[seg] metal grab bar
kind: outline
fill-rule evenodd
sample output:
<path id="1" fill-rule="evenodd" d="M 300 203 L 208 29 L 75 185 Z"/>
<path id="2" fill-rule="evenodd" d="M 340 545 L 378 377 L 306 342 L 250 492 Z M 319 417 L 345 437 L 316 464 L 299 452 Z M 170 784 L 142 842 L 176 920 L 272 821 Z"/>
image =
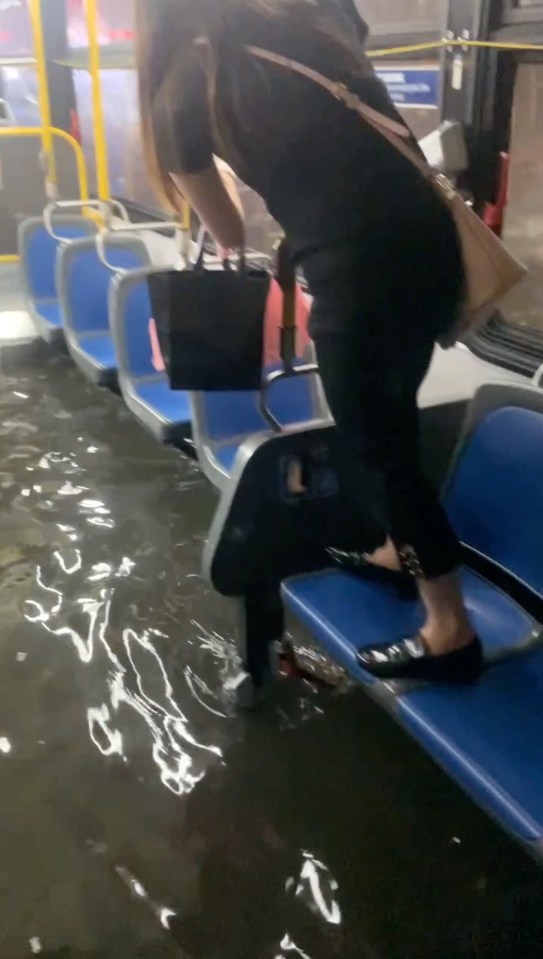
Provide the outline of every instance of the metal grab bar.
<path id="1" fill-rule="evenodd" d="M 184 232 L 182 224 L 177 221 L 144 221 L 137 223 L 128 222 L 120 224 L 110 224 L 99 231 L 96 237 L 96 244 L 98 256 L 103 265 L 118 275 L 125 275 L 133 271 L 129 269 L 120 267 L 110 262 L 107 257 L 106 245 L 108 240 L 114 236 L 119 235 L 149 231 L 154 231 L 173 230 L 173 238 L 177 238 L 179 255 L 184 256 L 183 244 Z"/>
<path id="2" fill-rule="evenodd" d="M 267 394 L 270 388 L 276 383 L 282 379 L 300 376 L 306 376 L 316 374 L 320 371 L 317 364 L 312 363 L 298 366 L 288 364 L 284 369 L 275 371 L 267 375 L 262 383 L 259 401 L 259 410 L 262 416 L 275 432 L 281 432 L 283 428 L 282 424 L 278 421 L 269 408 L 267 401 Z"/>
<path id="3" fill-rule="evenodd" d="M 78 209 L 82 210 L 86 208 L 89 209 L 97 210 L 102 219 L 109 221 L 114 211 L 117 211 L 123 220 L 129 221 L 129 216 L 127 211 L 123 204 L 116 200 L 105 201 L 101 200 L 97 200 L 77 199 L 79 200 L 63 201 L 55 200 L 48 204 L 44 211 L 44 221 L 45 227 L 50 236 L 57 241 L 63 244 L 67 244 L 71 241 L 61 235 L 55 233 L 53 222 L 53 216 L 55 212 Z"/>
<path id="4" fill-rule="evenodd" d="M 542 384 L 541 381 L 543 377 L 543 362 L 538 368 L 533 376 L 532 381 L 533 385 L 541 389 Z"/>
<path id="5" fill-rule="evenodd" d="M 15 116 L 11 107 L 7 100 L 0 98 L 0 122 L 4 125 L 10 126 L 14 126 L 16 121 Z"/>
<path id="6" fill-rule="evenodd" d="M 68 133 L 61 129 L 49 126 L 45 127 L 15 127 L 8 126 L 4 127 L 0 127 L 0 137 L 4 137 L 15 138 L 19 137 L 26 138 L 39 137 L 43 138 L 45 131 L 50 138 L 59 138 L 68 143 L 74 152 L 77 170 L 79 193 L 82 199 L 88 199 L 88 184 L 85 157 L 81 145 Z"/>

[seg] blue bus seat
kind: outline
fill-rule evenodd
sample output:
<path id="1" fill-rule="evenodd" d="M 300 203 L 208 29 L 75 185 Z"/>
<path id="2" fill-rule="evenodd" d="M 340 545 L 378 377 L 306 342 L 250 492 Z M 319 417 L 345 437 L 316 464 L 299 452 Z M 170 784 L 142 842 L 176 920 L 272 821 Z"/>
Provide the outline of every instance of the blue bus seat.
<path id="1" fill-rule="evenodd" d="M 109 321 L 109 290 L 114 274 L 99 258 L 94 238 L 77 241 L 61 249 L 57 267 L 57 284 L 62 311 L 66 340 L 71 356 L 87 378 L 100 385 L 114 387 L 117 383 L 117 357 Z M 121 270 L 137 269 L 149 262 L 147 248 L 142 240 L 133 236 L 124 235 L 107 239 L 107 258 L 113 265 Z"/>
<path id="2" fill-rule="evenodd" d="M 149 333 L 149 322 L 151 315 L 151 306 L 146 278 L 154 271 L 146 267 L 115 278 L 111 284 L 109 309 L 112 334 L 114 339 L 118 361 L 119 386 L 126 404 L 140 422 L 161 442 L 174 444 L 188 437 L 190 430 L 190 407 L 188 393 L 171 390 L 166 373 L 156 371 L 153 366 Z"/>
<path id="3" fill-rule="evenodd" d="M 543 660 L 541 623 L 494 585 L 469 569 L 461 570 L 462 589 L 473 623 L 482 639 L 489 668 L 478 686 L 452 689 L 445 685 L 412 689 L 408 684 L 382 683 L 365 673 L 357 663 L 356 648 L 410 634 L 420 626 L 422 611 L 416 600 L 401 599 L 390 589 L 345 572 L 333 571 L 294 578 L 283 585 L 284 604 L 308 627 L 319 643 L 377 698 L 391 706 L 396 717 L 467 791 L 518 837 L 534 842 L 543 839 L 543 739 Z M 543 393 L 530 387 L 494 385 L 481 388 L 473 402 L 445 489 L 445 504 L 463 542 L 530 590 L 536 600 L 543 598 L 543 555 L 541 549 L 543 529 Z"/>
<path id="4" fill-rule="evenodd" d="M 28 309 L 39 336 L 51 344 L 63 343 L 64 337 L 61 308 L 58 299 L 56 280 L 56 270 L 57 256 L 60 242 L 51 236 L 45 226 L 42 218 L 28 218 L 19 225 L 18 234 L 18 248 Z M 96 228 L 92 220 L 82 216 L 68 215 L 58 215 L 55 220 L 55 227 L 59 234 L 68 242 L 84 238 L 95 233 Z"/>
<path id="5" fill-rule="evenodd" d="M 388 642 L 392 639 L 415 634 L 423 623 L 423 609 L 419 600 L 402 597 L 393 586 L 377 585 L 354 574 L 338 571 L 331 571 L 293 578 L 283 585 L 283 596 L 287 606 L 301 623 L 307 627 L 322 647 L 358 681 L 371 686 L 376 680 L 359 666 L 356 653 L 361 646 Z M 492 661 L 529 647 L 542 633 L 541 626 L 505 593 L 474 572 L 465 568 L 461 572 L 461 583 L 464 596 L 472 621 L 484 645 L 487 660 Z"/>
<path id="6" fill-rule="evenodd" d="M 260 394 L 256 392 L 230 391 L 232 392 L 191 393 L 191 403 L 194 440 L 202 470 L 215 486 L 222 487 L 228 482 L 238 451 L 247 439 L 257 433 L 269 432 L 270 426 L 261 413 L 259 407 Z M 319 377 L 314 375 L 284 378 L 272 385 L 268 393 L 269 408 L 276 418 L 284 427 L 330 418 Z M 308 361 L 306 356 L 300 363 Z"/>
<path id="7" fill-rule="evenodd" d="M 537 594 L 543 597 L 543 396 L 540 390 L 524 387 L 510 388 L 484 387 L 473 404 L 463 440 L 455 459 L 454 467 L 446 487 L 445 504 L 451 522 L 460 539 L 471 548 L 508 571 Z M 530 404 L 523 407 L 516 402 L 523 399 Z M 503 399 L 503 406 L 497 406 L 493 401 Z"/>
<path id="8" fill-rule="evenodd" d="M 487 671 L 478 685 L 461 688 L 439 686 L 410 691 L 399 699 L 397 718 L 419 743 L 466 792 L 516 838 L 531 845 L 532 851 L 541 856 L 543 852 L 543 651 L 536 652 L 501 664 Z"/>
<path id="9" fill-rule="evenodd" d="M 500 384 L 483 387 L 474 399 L 445 489 L 444 501 L 455 530 L 465 545 L 506 571 L 543 599 L 543 482 L 543 394 L 534 388 Z M 303 577 L 284 586 L 287 603 L 296 607 L 318 629 L 323 642 L 334 643 L 333 636 L 341 635 L 359 646 L 383 638 L 383 642 L 411 632 L 418 622 L 415 606 L 388 595 L 385 587 L 337 572 L 330 572 L 318 577 Z M 519 630 L 514 630 L 505 613 L 506 597 L 497 589 L 465 570 L 463 584 L 467 602 L 489 652 L 506 651 L 524 647 L 527 638 L 541 632 L 533 619 L 528 630 L 518 621 Z M 357 638 L 353 631 L 367 620 L 366 635 Z M 499 612 L 505 627 L 501 629 L 489 605 Z"/>

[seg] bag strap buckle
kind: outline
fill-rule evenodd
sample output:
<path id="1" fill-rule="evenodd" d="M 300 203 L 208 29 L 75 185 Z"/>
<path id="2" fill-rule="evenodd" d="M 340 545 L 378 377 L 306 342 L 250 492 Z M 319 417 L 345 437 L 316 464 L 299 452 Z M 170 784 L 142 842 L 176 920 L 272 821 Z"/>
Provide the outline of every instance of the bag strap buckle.
<path id="1" fill-rule="evenodd" d="M 434 173 L 432 178 L 436 185 L 443 193 L 449 201 L 453 200 L 457 194 L 457 192 L 454 186 L 451 182 L 444 174 Z"/>

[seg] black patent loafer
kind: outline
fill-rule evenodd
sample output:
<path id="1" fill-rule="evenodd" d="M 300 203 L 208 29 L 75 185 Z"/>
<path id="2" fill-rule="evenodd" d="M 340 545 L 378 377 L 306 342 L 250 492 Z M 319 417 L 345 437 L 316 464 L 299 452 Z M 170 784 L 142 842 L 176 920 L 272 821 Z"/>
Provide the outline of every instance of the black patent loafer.
<path id="1" fill-rule="evenodd" d="M 421 635 L 403 639 L 385 646 L 374 646 L 360 649 L 357 654 L 358 661 L 364 670 L 381 679 L 410 679 L 434 682 L 465 683 L 477 682 L 485 669 L 483 650 L 480 640 L 477 636 L 468 646 L 442 655 L 430 655 Z"/>
<path id="2" fill-rule="evenodd" d="M 326 551 L 335 566 L 350 572 L 356 573 L 365 579 L 379 584 L 392 586 L 400 592 L 405 598 L 417 598 L 418 592 L 415 581 L 403 572 L 390 570 L 370 563 L 361 552 L 355 551 L 348 552 L 329 547 Z"/>

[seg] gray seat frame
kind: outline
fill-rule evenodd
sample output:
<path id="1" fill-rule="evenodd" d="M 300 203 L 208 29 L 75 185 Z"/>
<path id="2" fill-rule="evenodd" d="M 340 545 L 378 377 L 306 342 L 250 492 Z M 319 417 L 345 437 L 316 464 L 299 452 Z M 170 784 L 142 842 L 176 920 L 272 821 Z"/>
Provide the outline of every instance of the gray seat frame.
<path id="1" fill-rule="evenodd" d="M 110 325 L 115 344 L 118 360 L 118 384 L 125 403 L 138 420 L 162 443 L 175 443 L 187 438 L 190 428 L 189 424 L 173 424 L 150 407 L 138 396 L 131 378 L 127 373 L 129 364 L 123 325 L 126 300 L 135 287 L 142 282 L 146 282 L 149 277 L 164 272 L 162 267 L 144 267 L 126 274 L 114 276 L 110 287 L 109 302 Z M 157 382 L 163 379 L 163 373 L 157 372 L 139 378 L 139 382 Z"/>
<path id="2" fill-rule="evenodd" d="M 57 286 L 63 317 L 66 341 L 71 356 L 87 378 L 93 382 L 102 385 L 115 385 L 117 380 L 117 373 L 115 373 L 114 382 L 107 382 L 100 368 L 90 361 L 86 353 L 78 346 L 78 332 L 75 325 L 73 311 L 68 292 L 67 278 L 73 260 L 84 252 L 96 249 L 96 239 L 92 237 L 70 243 L 61 249 L 57 262 Z M 121 235 L 108 240 L 108 247 L 131 251 L 136 255 L 141 257 L 142 262 L 149 262 L 149 256 L 147 248 L 142 239 L 133 236 Z M 112 272 L 110 283 L 115 276 Z M 111 333 L 111 324 L 109 320 L 109 328 Z"/>
<path id="3" fill-rule="evenodd" d="M 65 334 L 63 327 L 53 328 L 36 309 L 34 297 L 32 293 L 30 279 L 27 268 L 26 249 L 30 235 L 38 228 L 45 228 L 43 217 L 33 217 L 23 220 L 18 226 L 18 253 L 20 258 L 24 295 L 28 311 L 40 337 L 53 346 L 64 344 Z M 83 216 L 64 214 L 59 214 L 55 221 L 60 230 L 64 226 L 81 226 L 87 229 L 89 237 L 94 236 L 96 230 L 95 223 Z M 64 244 L 59 243 L 58 247 L 57 258 L 61 248 L 79 240 L 67 239 Z"/>

